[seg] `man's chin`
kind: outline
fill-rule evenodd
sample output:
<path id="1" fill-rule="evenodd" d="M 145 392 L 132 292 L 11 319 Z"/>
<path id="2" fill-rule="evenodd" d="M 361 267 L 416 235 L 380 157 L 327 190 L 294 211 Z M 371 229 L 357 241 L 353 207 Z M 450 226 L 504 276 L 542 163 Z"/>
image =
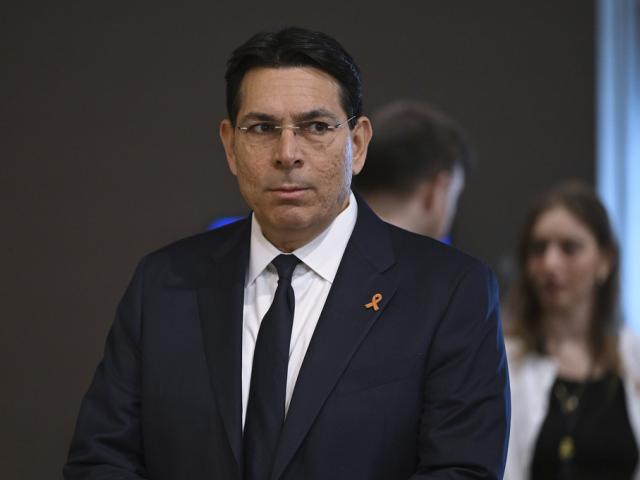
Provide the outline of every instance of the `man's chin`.
<path id="1" fill-rule="evenodd" d="M 273 228 L 284 233 L 285 232 L 289 232 L 294 233 L 308 229 L 313 226 L 313 222 L 311 218 L 299 207 L 294 207 L 292 211 L 288 211 L 272 219 Z"/>
<path id="2" fill-rule="evenodd" d="M 261 226 L 269 228 L 271 230 L 285 233 L 289 231 L 294 232 L 299 230 L 303 230 L 310 227 L 313 223 L 313 217 L 309 211 L 310 207 L 304 205 L 288 204 L 282 204 L 271 208 L 269 214 L 262 217 L 258 214 L 257 218 Z M 266 222 L 260 220 L 263 218 Z"/>

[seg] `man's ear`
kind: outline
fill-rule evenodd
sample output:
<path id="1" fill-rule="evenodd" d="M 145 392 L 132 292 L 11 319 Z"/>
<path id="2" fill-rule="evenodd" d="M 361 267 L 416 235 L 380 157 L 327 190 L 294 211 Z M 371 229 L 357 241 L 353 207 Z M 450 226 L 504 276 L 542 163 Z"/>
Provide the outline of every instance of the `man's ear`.
<path id="1" fill-rule="evenodd" d="M 219 134 L 224 148 L 227 161 L 229 168 L 233 175 L 237 175 L 237 166 L 234 148 L 235 144 L 235 129 L 229 119 L 225 119 L 220 123 L 219 130 Z"/>
<path id="2" fill-rule="evenodd" d="M 352 174 L 356 175 L 361 171 L 364 166 L 369 143 L 372 137 L 373 132 L 371 123 L 368 117 L 362 116 L 358 118 L 357 123 L 351 133 L 352 139 Z"/>
<path id="3" fill-rule="evenodd" d="M 430 210 L 434 208 L 437 204 L 446 200 L 446 194 L 452 179 L 451 173 L 445 170 L 442 170 L 433 177 L 425 181 L 424 186 L 424 196 L 425 206 Z"/>
<path id="4" fill-rule="evenodd" d="M 435 178 L 428 178 L 419 183 L 416 190 L 421 200 L 420 203 L 425 211 L 430 212 L 434 207 L 436 203 L 437 197 L 437 187 Z"/>

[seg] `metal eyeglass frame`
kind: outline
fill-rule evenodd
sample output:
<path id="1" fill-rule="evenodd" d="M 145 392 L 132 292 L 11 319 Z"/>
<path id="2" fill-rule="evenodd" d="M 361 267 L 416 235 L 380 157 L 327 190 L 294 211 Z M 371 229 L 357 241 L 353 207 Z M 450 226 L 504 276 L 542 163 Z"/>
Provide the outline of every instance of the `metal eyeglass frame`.
<path id="1" fill-rule="evenodd" d="M 310 124 L 315 122 L 312 120 L 308 120 L 306 121 L 298 122 L 296 123 L 279 125 L 275 124 L 271 125 L 280 135 L 284 129 L 290 128 L 293 132 L 295 136 L 303 127 L 299 124 Z M 342 122 L 332 125 L 327 125 L 327 130 L 332 132 L 338 129 L 345 124 L 357 117 L 354 115 Z M 241 131 L 245 134 L 249 133 L 249 129 L 254 125 L 250 126 L 237 126 L 236 128 Z M 267 121 L 262 123 L 268 123 Z M 266 135 L 265 138 L 269 138 Z"/>

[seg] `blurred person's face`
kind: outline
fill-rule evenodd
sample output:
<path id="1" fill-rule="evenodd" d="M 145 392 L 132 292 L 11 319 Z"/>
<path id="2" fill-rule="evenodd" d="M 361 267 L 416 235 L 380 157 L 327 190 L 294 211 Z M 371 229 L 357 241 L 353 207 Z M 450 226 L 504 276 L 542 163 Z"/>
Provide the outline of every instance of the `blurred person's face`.
<path id="1" fill-rule="evenodd" d="M 587 227 L 564 207 L 553 207 L 539 216 L 532 229 L 531 246 L 526 266 L 528 276 L 532 283 L 545 313 L 558 313 L 569 312 L 577 308 L 592 308 L 597 287 L 607 279 L 611 269 L 609 257 L 600 249 L 594 236 Z"/>
<path id="2" fill-rule="evenodd" d="M 266 237 L 281 250 L 291 251 L 305 244 L 323 231 L 348 204 L 352 175 L 359 173 L 364 163 L 371 132 L 370 120 L 361 116 L 353 130 L 345 123 L 316 143 L 305 140 L 304 135 L 289 128 L 284 128 L 274 141 L 263 144 L 256 143 L 254 138 L 234 127 L 228 119 L 221 122 L 220 131 L 230 170 L 237 178 L 242 195 L 253 211 Z M 347 115 L 340 104 L 340 86 L 334 78 L 318 69 L 307 67 L 288 68 L 256 68 L 248 71 L 242 81 L 239 95 L 240 107 L 236 122 L 238 127 L 248 127 L 254 132 L 261 132 L 273 125 L 287 125 L 313 122 L 313 127 L 338 124 L 347 121 Z"/>

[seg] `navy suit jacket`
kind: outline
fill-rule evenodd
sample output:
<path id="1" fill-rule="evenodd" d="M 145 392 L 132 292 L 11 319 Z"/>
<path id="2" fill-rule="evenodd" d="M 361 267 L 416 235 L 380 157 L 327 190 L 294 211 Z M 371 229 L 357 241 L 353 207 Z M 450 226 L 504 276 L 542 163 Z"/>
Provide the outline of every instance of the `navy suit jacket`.
<path id="1" fill-rule="evenodd" d="M 294 391 L 274 463 L 271 479 L 373 480 L 503 478 L 510 412 L 507 366 L 499 317 L 497 286 L 494 275 L 482 263 L 441 243 L 383 223 L 360 199 L 357 222 L 309 346 Z M 244 279 L 249 257 L 250 223 L 249 219 L 176 243 L 143 258 L 122 301 L 106 343 L 105 354 L 82 404 L 65 471 L 65 479 L 241 480 L 242 476 L 241 347 Z M 376 294 L 382 295 L 377 310 L 368 305 Z"/>

